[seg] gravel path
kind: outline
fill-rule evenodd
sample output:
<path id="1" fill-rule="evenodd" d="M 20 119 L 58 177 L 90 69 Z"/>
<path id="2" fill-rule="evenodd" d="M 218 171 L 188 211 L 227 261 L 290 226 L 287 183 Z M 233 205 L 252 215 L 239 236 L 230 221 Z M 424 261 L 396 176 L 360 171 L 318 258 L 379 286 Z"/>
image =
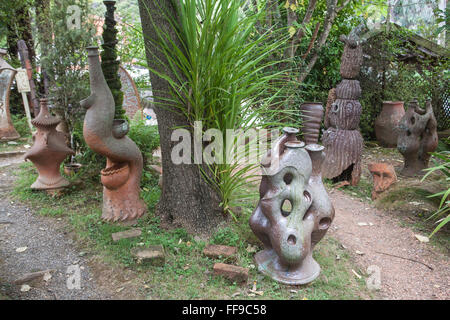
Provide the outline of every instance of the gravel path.
<path id="1" fill-rule="evenodd" d="M 428 243 L 422 243 L 415 237 L 415 233 L 409 228 L 400 226 L 399 222 L 387 213 L 376 209 L 371 205 L 352 198 L 339 190 L 331 190 L 330 195 L 336 210 L 336 216 L 330 231 L 330 235 L 337 239 L 351 252 L 360 268 L 371 275 L 373 271 L 367 272 L 368 266 L 375 266 L 372 270 L 380 270 L 381 288 L 377 294 L 383 299 L 450 299 L 450 270 L 449 257 L 439 252 Z M 394 255 L 419 261 L 434 268 L 432 270 L 420 263 L 387 255 L 386 254 Z"/>
<path id="2" fill-rule="evenodd" d="M 77 251 L 72 241 L 66 234 L 64 221 L 35 215 L 32 210 L 24 205 L 12 202 L 8 197 L 15 178 L 10 175 L 11 167 L 6 167 L 4 160 L 0 169 L 0 296 L 6 296 L 12 299 L 107 299 L 112 298 L 100 288 L 92 277 L 92 273 L 87 265 L 87 259 L 82 252 Z M 48 269 L 54 269 L 49 280 L 45 281 L 43 275 L 37 279 L 24 283 L 30 287 L 29 291 L 21 291 L 24 287 L 13 282 L 28 273 L 40 271 Z M 24 156 L 8 158 L 10 163 L 17 163 Z M 80 289 L 77 288 L 76 274 L 79 270 L 80 276 Z"/>

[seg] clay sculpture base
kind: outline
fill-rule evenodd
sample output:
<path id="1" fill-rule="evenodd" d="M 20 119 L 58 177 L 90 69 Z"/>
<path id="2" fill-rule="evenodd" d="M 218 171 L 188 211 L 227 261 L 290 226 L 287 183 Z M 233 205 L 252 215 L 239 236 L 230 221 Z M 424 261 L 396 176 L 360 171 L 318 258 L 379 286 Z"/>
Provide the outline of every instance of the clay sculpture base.
<path id="1" fill-rule="evenodd" d="M 361 134 L 358 130 L 337 130 L 333 128 L 330 128 L 325 131 L 322 137 L 322 141 L 327 155 L 322 167 L 322 173 L 324 177 L 331 179 L 338 178 L 339 181 L 346 180 L 352 185 L 354 186 L 359 183 L 361 172 L 361 156 L 364 144 Z M 347 175 L 347 177 L 337 178 L 342 175 L 340 174 Z M 350 170 L 350 172 L 345 172 L 346 170 Z"/>
<path id="2" fill-rule="evenodd" d="M 291 285 L 299 285 L 306 284 L 316 279 L 320 274 L 320 266 L 313 258 L 311 253 L 305 257 L 300 266 L 294 268 L 281 265 L 278 256 L 273 249 L 266 249 L 256 254 L 255 259 L 259 271 L 264 274 L 281 283 Z"/>

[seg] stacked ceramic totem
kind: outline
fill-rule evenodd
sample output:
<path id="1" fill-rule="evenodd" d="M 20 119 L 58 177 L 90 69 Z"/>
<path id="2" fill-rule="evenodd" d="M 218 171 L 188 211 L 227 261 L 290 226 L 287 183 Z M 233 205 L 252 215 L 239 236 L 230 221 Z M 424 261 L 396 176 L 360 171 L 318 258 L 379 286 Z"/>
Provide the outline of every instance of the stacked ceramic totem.
<path id="1" fill-rule="evenodd" d="M 340 72 L 343 79 L 338 86 L 330 91 L 325 117 L 325 126 L 326 130 L 321 138 L 326 151 L 326 155 L 322 169 L 322 173 L 325 178 L 333 179 L 334 182 L 343 181 L 347 181 L 352 185 L 358 185 L 361 173 L 361 156 L 363 148 L 363 139 L 359 130 L 359 126 L 361 111 L 361 105 L 358 100 L 361 95 L 361 88 L 358 80 L 357 80 L 362 62 L 362 49 L 357 36 L 352 34 L 349 36 L 341 36 L 340 40 L 345 43 L 344 52 L 342 56 Z"/>

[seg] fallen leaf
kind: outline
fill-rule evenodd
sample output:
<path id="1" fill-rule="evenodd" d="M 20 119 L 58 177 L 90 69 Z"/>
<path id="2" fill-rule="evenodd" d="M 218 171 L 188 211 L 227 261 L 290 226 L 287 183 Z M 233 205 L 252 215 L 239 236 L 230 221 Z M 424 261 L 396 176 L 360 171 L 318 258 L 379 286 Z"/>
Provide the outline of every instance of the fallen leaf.
<path id="1" fill-rule="evenodd" d="M 249 297 L 255 297 L 256 295 L 252 293 L 248 294 Z"/>
<path id="2" fill-rule="evenodd" d="M 240 295 L 240 292 L 236 292 L 232 294 L 231 297 L 235 297 Z"/>
<path id="3" fill-rule="evenodd" d="M 118 289 L 117 288 L 116 292 L 119 293 L 125 288 L 123 287 L 122 287 Z"/>
<path id="4" fill-rule="evenodd" d="M 23 292 L 27 292 L 31 290 L 31 287 L 29 285 L 25 284 L 23 286 L 22 284 L 20 291 Z"/>
<path id="5" fill-rule="evenodd" d="M 341 259 L 340 255 L 336 255 L 336 260 L 340 260 Z"/>
<path id="6" fill-rule="evenodd" d="M 427 243 L 429 242 L 429 238 L 428 237 L 417 234 L 415 234 L 415 237 L 421 242 Z"/>
<path id="7" fill-rule="evenodd" d="M 253 246 L 249 244 L 248 245 L 246 249 L 247 252 L 249 253 L 253 253 L 257 251 L 257 247 L 255 246 Z"/>
<path id="8" fill-rule="evenodd" d="M 295 294 L 299 291 L 295 290 L 290 290 L 291 293 L 295 293 Z"/>
<path id="9" fill-rule="evenodd" d="M 357 250 L 354 252 L 359 255 L 364 255 L 364 252 Z"/>
<path id="10" fill-rule="evenodd" d="M 16 252 L 21 253 L 27 250 L 28 247 L 20 247 L 16 249 Z"/>

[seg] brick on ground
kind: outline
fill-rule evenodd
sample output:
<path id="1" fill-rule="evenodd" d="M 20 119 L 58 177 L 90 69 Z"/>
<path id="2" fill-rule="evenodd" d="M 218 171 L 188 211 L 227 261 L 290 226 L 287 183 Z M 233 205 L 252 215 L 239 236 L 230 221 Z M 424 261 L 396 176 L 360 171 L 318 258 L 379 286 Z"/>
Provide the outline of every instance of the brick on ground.
<path id="1" fill-rule="evenodd" d="M 133 229 L 120 232 L 112 233 L 111 235 L 114 242 L 124 239 L 130 238 L 139 237 L 142 233 L 141 229 L 137 228 Z"/>
<path id="2" fill-rule="evenodd" d="M 237 251 L 236 247 L 227 246 L 223 245 L 212 245 L 210 244 L 205 247 L 203 251 L 203 254 L 210 258 L 216 258 L 223 257 L 228 258 L 235 257 Z"/>
<path id="3" fill-rule="evenodd" d="M 246 268 L 236 266 L 222 263 L 216 263 L 213 268 L 214 274 L 216 276 L 222 276 L 234 282 L 235 281 L 239 283 L 247 282 L 248 278 L 248 274 L 249 270 Z"/>
<path id="4" fill-rule="evenodd" d="M 139 264 L 145 263 L 143 264 L 149 264 L 155 266 L 163 266 L 165 263 L 165 256 L 164 249 L 162 245 L 157 245 L 153 246 L 149 246 L 148 248 L 140 249 L 134 252 L 134 255 L 137 260 Z"/>

